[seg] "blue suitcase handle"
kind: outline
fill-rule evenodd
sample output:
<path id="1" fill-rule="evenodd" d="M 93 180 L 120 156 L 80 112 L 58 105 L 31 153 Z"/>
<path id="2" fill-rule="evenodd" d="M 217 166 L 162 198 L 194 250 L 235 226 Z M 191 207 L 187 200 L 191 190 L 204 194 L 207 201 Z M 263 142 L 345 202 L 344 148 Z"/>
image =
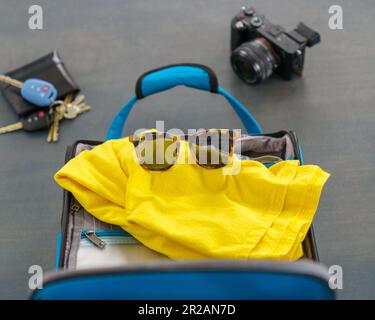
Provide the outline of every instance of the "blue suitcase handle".
<path id="1" fill-rule="evenodd" d="M 136 85 L 136 94 L 126 103 L 113 120 L 107 133 L 106 140 L 114 139 L 118 139 L 122 137 L 123 128 L 131 110 L 137 101 L 153 94 L 171 89 L 179 85 L 182 85 L 196 89 L 203 90 L 222 95 L 229 103 L 240 118 L 248 133 L 255 134 L 259 134 L 263 132 L 257 122 L 248 110 L 234 97 L 218 85 L 218 81 L 215 73 L 209 68 L 205 66 L 197 64 L 179 64 L 177 65 L 170 65 L 147 72 L 138 79 Z"/>

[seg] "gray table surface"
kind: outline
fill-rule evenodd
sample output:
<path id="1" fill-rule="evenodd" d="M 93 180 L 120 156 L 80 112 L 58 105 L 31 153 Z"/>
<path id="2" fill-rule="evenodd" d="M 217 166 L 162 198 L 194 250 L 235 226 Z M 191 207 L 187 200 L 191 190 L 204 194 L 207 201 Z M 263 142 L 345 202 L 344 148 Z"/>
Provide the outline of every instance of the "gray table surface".
<path id="1" fill-rule="evenodd" d="M 62 204 L 62 193 L 51 177 L 62 166 L 66 146 L 78 139 L 103 139 L 108 125 L 118 109 L 134 93 L 134 83 L 139 75 L 152 68 L 172 63 L 193 62 L 210 65 L 217 73 L 221 84 L 247 105 L 266 132 L 293 128 L 300 138 L 307 163 L 319 164 L 332 175 L 324 190 L 315 220 L 317 242 L 321 259 L 326 265 L 342 265 L 344 273 L 344 289 L 339 292 L 339 298 L 375 298 L 374 216 L 375 114 L 374 104 L 375 52 L 373 31 L 375 27 L 375 3 L 371 0 L 333 2 L 344 7 L 344 30 L 331 31 L 328 26 L 328 9 L 331 3 L 323 0 L 273 0 L 253 1 L 259 11 L 266 13 L 269 19 L 292 30 L 300 20 L 318 29 L 322 37 L 322 44 L 308 50 L 304 78 L 286 82 L 275 76 L 259 87 L 250 87 L 241 82 L 232 71 L 229 63 L 230 19 L 246 1 L 232 0 L 199 1 L 193 0 L 126 1 L 120 0 L 93 0 L 39 1 L 44 10 L 44 31 L 32 31 L 28 29 L 28 8 L 34 1 L 0 0 L 0 32 L 1 48 L 0 71 L 5 72 L 28 62 L 56 48 L 93 107 L 92 111 L 76 120 L 62 124 L 59 144 L 45 143 L 46 133 L 30 134 L 19 132 L 0 137 L 0 298 L 27 298 L 29 265 L 41 265 L 45 271 L 54 267 L 56 235 L 59 229 Z M 202 92 L 180 88 L 142 101 L 131 114 L 124 133 L 129 134 L 139 127 L 155 127 L 155 120 L 165 120 L 167 128 L 240 127 L 239 121 L 222 98 Z M 0 101 L 0 126 L 16 121 L 16 117 L 1 96 Z"/>

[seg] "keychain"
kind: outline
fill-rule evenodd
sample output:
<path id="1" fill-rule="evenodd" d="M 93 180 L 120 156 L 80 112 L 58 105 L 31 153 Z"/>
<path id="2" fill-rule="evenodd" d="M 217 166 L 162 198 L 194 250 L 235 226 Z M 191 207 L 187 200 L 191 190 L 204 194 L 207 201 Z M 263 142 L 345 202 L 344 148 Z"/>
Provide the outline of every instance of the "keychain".
<path id="1" fill-rule="evenodd" d="M 33 112 L 26 117 L 22 117 L 19 122 L 0 128 L 0 135 L 3 134 L 20 130 L 24 130 L 30 132 L 37 131 L 49 128 L 51 124 L 51 115 L 47 112 L 43 110 Z"/>
<path id="2" fill-rule="evenodd" d="M 34 78 L 27 79 L 24 83 L 20 81 L 4 75 L 0 75 L 0 81 L 20 89 L 21 95 L 23 99 L 41 108 L 44 108 L 33 112 L 25 117 L 22 117 L 19 122 L 0 128 L 0 135 L 3 134 L 20 130 L 23 130 L 31 132 L 45 129 L 49 129 L 47 140 L 47 142 L 56 142 L 59 138 L 59 124 L 62 119 L 74 119 L 80 114 L 88 111 L 92 108 L 85 103 L 85 95 L 79 95 L 73 100 L 73 96 L 70 94 L 66 96 L 64 101 L 56 100 L 58 94 L 56 88 L 50 83 L 46 81 Z M 49 107 L 50 111 L 43 111 Z"/>
<path id="3" fill-rule="evenodd" d="M 8 77 L 9 76 L 0 75 L 0 81 L 8 84 L 12 86 L 20 89 L 21 95 L 25 100 L 39 107 L 49 107 L 56 99 L 58 94 L 56 89 L 54 85 L 46 81 L 38 79 L 32 78 L 28 79 L 24 82 Z"/>

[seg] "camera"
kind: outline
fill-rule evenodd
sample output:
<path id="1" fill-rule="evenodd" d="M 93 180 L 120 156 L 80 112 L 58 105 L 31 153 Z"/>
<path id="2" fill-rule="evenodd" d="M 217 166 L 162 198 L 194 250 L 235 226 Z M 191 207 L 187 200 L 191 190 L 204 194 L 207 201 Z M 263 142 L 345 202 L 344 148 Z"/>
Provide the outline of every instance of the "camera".
<path id="1" fill-rule="evenodd" d="M 273 24 L 262 15 L 258 14 L 253 7 L 242 7 L 241 11 L 231 20 L 231 64 L 234 71 L 242 80 L 249 84 L 254 85 L 262 82 L 266 79 L 274 72 L 278 74 L 285 80 L 290 80 L 293 74 L 302 75 L 304 64 L 306 47 L 311 47 L 320 42 L 320 34 L 314 30 L 301 23 L 293 31 L 287 32 L 282 26 Z"/>

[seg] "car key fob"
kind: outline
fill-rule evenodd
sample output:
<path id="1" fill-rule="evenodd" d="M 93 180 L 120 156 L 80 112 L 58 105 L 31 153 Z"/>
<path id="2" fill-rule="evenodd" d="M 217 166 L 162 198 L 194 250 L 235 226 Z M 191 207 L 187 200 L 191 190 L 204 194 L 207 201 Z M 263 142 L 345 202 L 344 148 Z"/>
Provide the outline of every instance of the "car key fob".
<path id="1" fill-rule="evenodd" d="M 57 91 L 55 87 L 50 83 L 46 81 L 38 79 L 32 78 L 25 81 L 21 89 L 21 94 L 24 99 L 29 102 L 39 107 L 47 107 L 51 105 L 56 99 L 57 95 Z"/>
<path id="2" fill-rule="evenodd" d="M 46 129 L 50 127 L 52 121 L 49 113 L 43 110 L 39 110 L 39 111 L 32 112 L 32 113 L 22 118 L 22 129 L 26 131 L 36 131 Z"/>

